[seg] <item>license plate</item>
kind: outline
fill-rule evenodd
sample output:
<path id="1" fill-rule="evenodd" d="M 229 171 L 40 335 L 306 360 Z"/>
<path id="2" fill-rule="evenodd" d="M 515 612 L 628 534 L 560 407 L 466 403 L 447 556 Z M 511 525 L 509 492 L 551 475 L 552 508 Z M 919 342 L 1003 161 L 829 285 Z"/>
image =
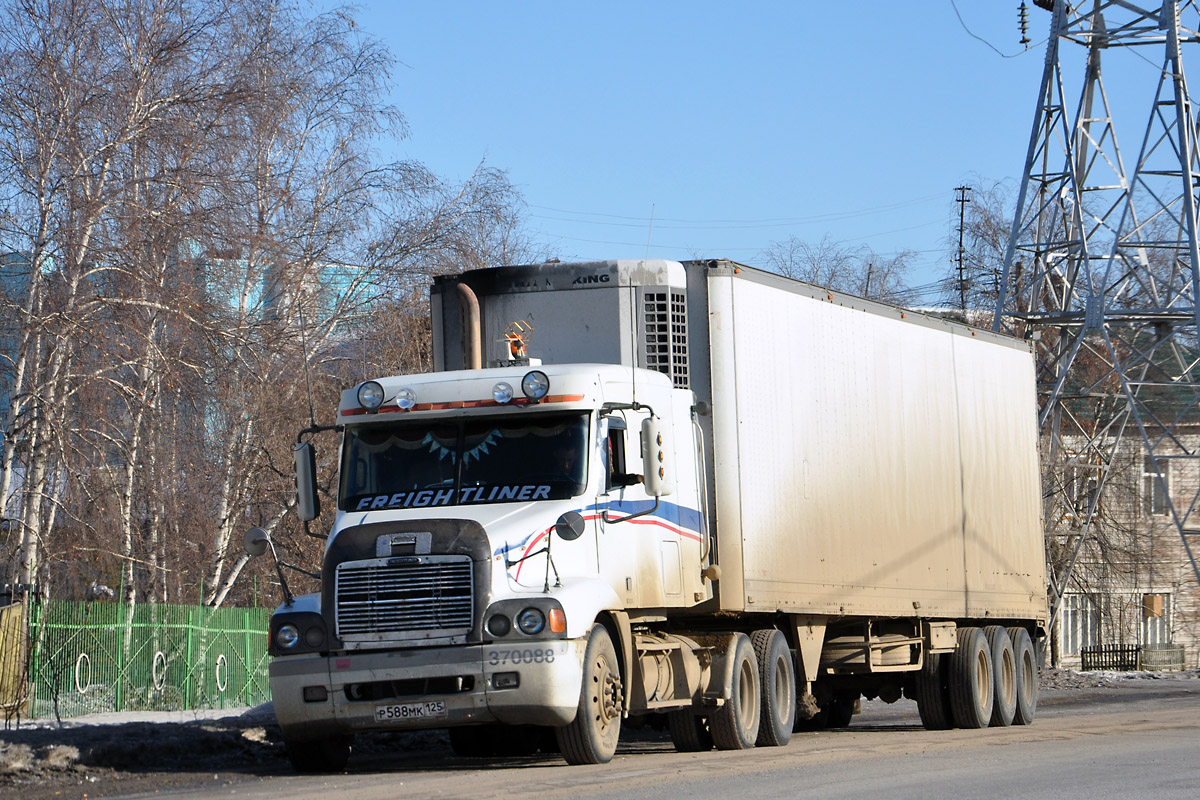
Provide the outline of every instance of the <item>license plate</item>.
<path id="1" fill-rule="evenodd" d="M 445 718 L 446 714 L 446 707 L 443 700 L 412 703 L 377 706 L 375 712 L 375 718 L 377 722 L 402 721 Z"/>

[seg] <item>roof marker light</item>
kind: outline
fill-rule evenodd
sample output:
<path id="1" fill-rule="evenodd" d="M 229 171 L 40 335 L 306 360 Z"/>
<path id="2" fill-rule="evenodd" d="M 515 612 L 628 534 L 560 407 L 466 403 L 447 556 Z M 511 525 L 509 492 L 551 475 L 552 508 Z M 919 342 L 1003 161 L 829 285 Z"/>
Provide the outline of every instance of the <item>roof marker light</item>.
<path id="1" fill-rule="evenodd" d="M 381 384 L 375 381 L 367 381 L 359 386 L 357 392 L 357 399 L 360 406 L 368 411 L 376 411 L 382 405 L 384 398 L 384 390 Z"/>

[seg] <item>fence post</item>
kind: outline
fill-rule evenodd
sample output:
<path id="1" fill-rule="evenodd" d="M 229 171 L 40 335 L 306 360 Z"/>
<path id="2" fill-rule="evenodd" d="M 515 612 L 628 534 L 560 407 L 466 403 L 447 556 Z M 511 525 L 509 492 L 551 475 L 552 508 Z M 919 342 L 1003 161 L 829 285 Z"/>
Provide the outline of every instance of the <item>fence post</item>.
<path id="1" fill-rule="evenodd" d="M 40 662 L 41 652 L 39 631 L 42 623 L 41 616 L 42 609 L 40 604 L 27 599 L 29 645 L 28 694 L 28 702 L 26 708 L 28 718 L 36 718 L 38 682 L 40 677 Z"/>
<path id="2" fill-rule="evenodd" d="M 244 705 L 248 706 L 252 705 L 252 695 L 251 690 L 254 664 L 251 660 L 250 631 L 250 625 L 251 611 L 244 609 L 240 611 L 242 619 L 243 657 L 244 658 L 243 701 Z"/>
<path id="3" fill-rule="evenodd" d="M 186 667 L 185 690 L 185 709 L 193 709 L 193 690 L 194 670 L 193 655 L 194 657 L 193 639 L 195 624 L 195 609 L 188 609 L 187 618 L 185 656 Z"/>

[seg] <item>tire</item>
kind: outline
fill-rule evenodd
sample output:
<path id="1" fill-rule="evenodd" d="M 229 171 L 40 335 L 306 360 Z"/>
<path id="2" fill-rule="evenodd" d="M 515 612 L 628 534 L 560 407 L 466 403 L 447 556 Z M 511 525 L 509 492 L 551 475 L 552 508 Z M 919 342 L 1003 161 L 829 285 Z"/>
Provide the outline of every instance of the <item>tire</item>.
<path id="1" fill-rule="evenodd" d="M 805 719 L 797 716 L 793 724 L 793 733 L 822 731 L 828 728 L 829 716 L 829 708 L 827 705 L 811 718 Z"/>
<path id="2" fill-rule="evenodd" d="M 919 713 L 923 726 L 928 730 L 947 730 L 953 728 L 953 719 L 950 701 L 948 678 L 949 659 L 940 654 L 926 652 L 922 668 L 916 675 L 916 699 Z"/>
<path id="3" fill-rule="evenodd" d="M 754 631 L 750 639 L 758 664 L 761 690 L 759 727 L 756 742 L 756 746 L 784 746 L 790 741 L 796 712 L 796 684 L 793 658 L 784 635 L 777 629 Z"/>
<path id="4" fill-rule="evenodd" d="M 855 710 L 855 706 L 857 701 L 845 698 L 834 698 L 829 704 L 827 722 L 829 728 L 846 728 L 850 726 Z"/>
<path id="5" fill-rule="evenodd" d="M 689 708 L 667 712 L 667 724 L 675 749 L 679 752 L 706 752 L 712 750 L 714 742 L 705 717 L 695 714 Z"/>
<path id="6" fill-rule="evenodd" d="M 623 693 L 616 651 L 608 631 L 599 623 L 592 628 L 585 651 L 579 706 L 575 719 L 569 724 L 556 730 L 556 736 L 561 753 L 569 764 L 591 764 L 608 763 L 615 753 L 619 738 L 622 712 Z"/>
<path id="7" fill-rule="evenodd" d="M 987 639 L 979 628 L 975 627 L 958 628 L 958 644 L 950 659 L 949 682 L 952 716 L 957 727 L 970 729 L 988 727 L 992 715 L 994 695 L 992 663 Z"/>
<path id="8" fill-rule="evenodd" d="M 1007 630 L 1013 646 L 1015 674 L 1015 694 L 1016 700 L 1013 724 L 1020 725 L 1032 724 L 1036 711 L 1039 693 L 1038 662 L 1031 637 L 1025 628 L 1014 627 Z"/>
<path id="9" fill-rule="evenodd" d="M 457 756 L 465 758 L 486 758 L 496 755 L 495 738 L 490 727 L 479 727 L 473 726 L 450 728 L 448 732 L 450 743 L 453 753 Z"/>
<path id="10" fill-rule="evenodd" d="M 307 774 L 341 772 L 347 764 L 352 745 L 352 736 L 339 736 L 307 741 L 295 741 L 289 740 L 285 742 L 287 754 L 294 770 L 298 773 Z"/>
<path id="11" fill-rule="evenodd" d="M 989 723 L 990 727 L 1006 727 L 1011 725 L 1014 718 L 1016 705 L 1015 666 L 1014 653 L 1010 636 L 1004 627 L 992 625 L 984 627 L 983 632 L 988 642 L 993 669 L 993 708 Z"/>
<path id="12" fill-rule="evenodd" d="M 730 696 L 728 700 L 709 716 L 709 724 L 715 746 L 720 750 L 742 750 L 754 747 L 759 732 L 760 706 L 761 696 L 758 665 L 750 639 L 739 632 L 735 637 L 733 646 L 731 684 L 728 688 Z"/>

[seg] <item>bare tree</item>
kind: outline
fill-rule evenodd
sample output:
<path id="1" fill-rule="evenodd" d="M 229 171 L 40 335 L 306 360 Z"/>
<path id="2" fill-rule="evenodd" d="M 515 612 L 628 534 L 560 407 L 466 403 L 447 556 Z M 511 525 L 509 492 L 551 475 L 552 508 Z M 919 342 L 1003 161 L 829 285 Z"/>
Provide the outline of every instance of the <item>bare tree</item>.
<path id="1" fill-rule="evenodd" d="M 22 278 L 0 304 L 6 344 L 2 370 L 9 396 L 0 469 L 0 498 L 16 492 L 5 513 L 17 521 L 0 542 L 15 583 L 72 586 L 88 579 L 123 585 L 123 602 L 199 599 L 212 605 L 247 596 L 237 587 L 247 565 L 240 553 L 240 530 L 253 523 L 277 529 L 281 546 L 301 555 L 318 556 L 321 547 L 285 515 L 293 499 L 288 466 L 295 431 L 335 404 L 339 387 L 370 368 L 421 368 L 427 360 L 428 334 L 418 325 L 389 325 L 423 317 L 428 272 L 498 264 L 531 252 L 521 229 L 521 202 L 504 173 L 482 166 L 463 184 L 446 183 L 416 162 L 379 163 L 376 145 L 405 134 L 404 118 L 384 101 L 394 59 L 340 10 L 308 17 L 298 5 L 188 0 L 79 0 L 65 5 L 39 0 L 12 0 L 0 9 L 0 246 Z"/>
<path id="2" fill-rule="evenodd" d="M 783 275 L 837 291 L 897 304 L 905 303 L 908 299 L 906 276 L 912 254 L 909 250 L 890 257 L 883 257 L 864 245 L 852 245 L 832 240 L 827 236 L 815 245 L 792 236 L 785 240 L 771 243 L 760 256 L 767 269 Z"/>

